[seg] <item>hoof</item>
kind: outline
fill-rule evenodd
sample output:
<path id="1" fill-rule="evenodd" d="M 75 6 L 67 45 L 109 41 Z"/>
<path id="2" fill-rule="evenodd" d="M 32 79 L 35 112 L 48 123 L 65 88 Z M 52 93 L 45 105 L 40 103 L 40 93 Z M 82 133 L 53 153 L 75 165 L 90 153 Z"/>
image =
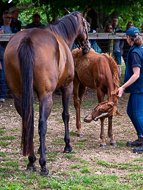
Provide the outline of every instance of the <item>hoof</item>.
<path id="1" fill-rule="evenodd" d="M 77 137 L 83 137 L 84 135 L 84 131 L 81 133 L 77 134 Z"/>
<path id="2" fill-rule="evenodd" d="M 64 149 L 64 153 L 74 153 L 74 150 L 73 152 L 72 147 L 65 147 Z"/>
<path id="3" fill-rule="evenodd" d="M 105 148 L 106 148 L 106 144 L 100 144 L 100 147 Z"/>
<path id="4" fill-rule="evenodd" d="M 35 165 L 34 164 L 32 165 L 27 165 L 27 170 L 30 171 L 36 171 L 37 170 Z"/>
<path id="5" fill-rule="evenodd" d="M 48 169 L 46 168 L 48 167 L 45 167 L 41 168 L 41 170 L 40 175 L 44 176 L 51 177 L 51 176 Z"/>
<path id="6" fill-rule="evenodd" d="M 110 142 L 110 145 L 115 146 L 117 146 L 116 142 L 112 142 L 111 144 Z"/>
<path id="7" fill-rule="evenodd" d="M 48 170 L 47 172 L 42 171 L 41 170 L 40 175 L 43 176 L 51 177 L 51 175 Z"/>

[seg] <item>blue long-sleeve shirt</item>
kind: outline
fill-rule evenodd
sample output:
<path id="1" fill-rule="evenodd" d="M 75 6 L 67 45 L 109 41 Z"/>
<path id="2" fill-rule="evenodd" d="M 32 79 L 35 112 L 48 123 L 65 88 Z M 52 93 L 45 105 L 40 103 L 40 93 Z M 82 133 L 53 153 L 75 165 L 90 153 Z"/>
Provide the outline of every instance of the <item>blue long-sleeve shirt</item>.
<path id="1" fill-rule="evenodd" d="M 124 44 L 124 40 L 116 39 L 114 40 L 113 49 L 113 53 L 116 53 L 121 52 L 122 55 L 122 53 Z M 118 27 L 116 27 L 114 32 L 117 33 L 122 33 L 123 31 Z"/>

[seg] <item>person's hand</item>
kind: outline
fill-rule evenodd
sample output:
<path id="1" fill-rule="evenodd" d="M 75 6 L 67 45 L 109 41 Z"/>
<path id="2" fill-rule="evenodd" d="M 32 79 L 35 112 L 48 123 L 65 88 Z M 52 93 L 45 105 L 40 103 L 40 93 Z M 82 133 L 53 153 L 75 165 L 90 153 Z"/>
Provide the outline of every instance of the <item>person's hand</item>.
<path id="1" fill-rule="evenodd" d="M 118 89 L 117 93 L 118 92 L 117 96 L 120 97 L 122 96 L 124 89 L 122 86 Z"/>
<path id="2" fill-rule="evenodd" d="M 0 34 L 4 34 L 4 27 L 1 31 L 0 29 Z"/>

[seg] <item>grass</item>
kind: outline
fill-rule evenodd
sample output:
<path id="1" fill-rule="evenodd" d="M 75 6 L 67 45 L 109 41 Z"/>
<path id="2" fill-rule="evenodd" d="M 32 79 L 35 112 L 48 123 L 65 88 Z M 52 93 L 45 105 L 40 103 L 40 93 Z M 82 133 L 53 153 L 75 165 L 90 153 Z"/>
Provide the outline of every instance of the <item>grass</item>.
<path id="1" fill-rule="evenodd" d="M 56 139 L 51 143 L 54 145 L 64 144 L 64 139 L 62 138 L 58 138 Z"/>
<path id="2" fill-rule="evenodd" d="M 47 156 L 47 160 L 48 162 L 52 161 L 56 161 L 57 159 L 58 152 L 49 152 Z"/>
<path id="3" fill-rule="evenodd" d="M 123 84 L 124 84 L 124 80 L 123 82 L 124 78 L 125 70 L 125 66 L 126 68 L 125 63 L 122 63 L 121 65 L 121 69 L 122 73 L 121 74 L 121 78 L 120 83 Z"/>
<path id="4" fill-rule="evenodd" d="M 0 146 L 5 147 L 10 144 L 10 142 L 6 142 L 0 141 Z"/>
<path id="5" fill-rule="evenodd" d="M 77 136 L 77 133 L 73 131 L 72 131 L 68 133 L 70 134 L 68 135 L 73 136 Z"/>
<path id="6" fill-rule="evenodd" d="M 93 108 L 93 101 L 88 99 L 89 100 L 84 100 L 81 105 L 84 109 Z"/>
<path id="7" fill-rule="evenodd" d="M 5 135 L 1 137 L 0 136 L 0 140 L 11 140 L 15 139 L 15 136 L 9 135 L 11 136 L 7 136 Z"/>
<path id="8" fill-rule="evenodd" d="M 116 189 L 120 190 L 125 189 L 132 189 L 132 185 L 135 180 L 132 181 L 132 184 L 124 184 L 117 182 L 121 179 L 118 176 L 114 175 L 95 175 L 87 174 L 88 170 L 83 170 L 83 173 L 79 173 L 75 171 L 71 172 L 68 177 L 69 178 L 65 178 L 62 176 L 67 175 L 65 172 L 61 172 L 59 176 L 55 176 L 50 178 L 46 178 L 42 177 L 30 172 L 31 173 L 25 172 L 21 172 L 21 177 L 17 176 L 17 177 L 12 175 L 10 181 L 8 180 L 8 176 L 4 175 L 5 176 L 1 181 L 1 189 L 24 189 L 28 190 L 33 189 L 52 189 L 73 190 L 82 190 L 91 189 L 95 190 L 102 189 L 107 190 L 112 189 Z M 17 179 L 16 181 L 13 179 Z M 131 181 L 130 178 L 129 181 Z"/>
<path id="9" fill-rule="evenodd" d="M 1 129 L 0 130 L 0 135 L 7 133 L 6 132 L 5 130 Z"/>

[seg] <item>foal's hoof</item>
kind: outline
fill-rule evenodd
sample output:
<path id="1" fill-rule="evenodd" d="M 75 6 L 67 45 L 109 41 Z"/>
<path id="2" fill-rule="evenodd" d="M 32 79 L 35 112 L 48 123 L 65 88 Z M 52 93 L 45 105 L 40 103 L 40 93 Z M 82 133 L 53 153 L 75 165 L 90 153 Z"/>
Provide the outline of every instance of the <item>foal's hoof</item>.
<path id="1" fill-rule="evenodd" d="M 49 171 L 46 166 L 42 168 L 41 169 L 40 175 L 50 177 L 52 176 L 50 174 Z"/>
<path id="2" fill-rule="evenodd" d="M 115 146 L 117 146 L 116 142 L 112 142 L 111 144 L 110 142 L 110 145 Z"/>
<path id="3" fill-rule="evenodd" d="M 106 144 L 100 144 L 100 147 L 105 148 L 106 148 Z"/>
<path id="4" fill-rule="evenodd" d="M 28 164 L 27 166 L 27 170 L 30 171 L 36 171 L 37 170 L 35 164 L 31 165 Z"/>
<path id="5" fill-rule="evenodd" d="M 77 137 L 83 137 L 84 135 L 84 131 L 82 131 L 82 133 L 77 134 Z"/>

